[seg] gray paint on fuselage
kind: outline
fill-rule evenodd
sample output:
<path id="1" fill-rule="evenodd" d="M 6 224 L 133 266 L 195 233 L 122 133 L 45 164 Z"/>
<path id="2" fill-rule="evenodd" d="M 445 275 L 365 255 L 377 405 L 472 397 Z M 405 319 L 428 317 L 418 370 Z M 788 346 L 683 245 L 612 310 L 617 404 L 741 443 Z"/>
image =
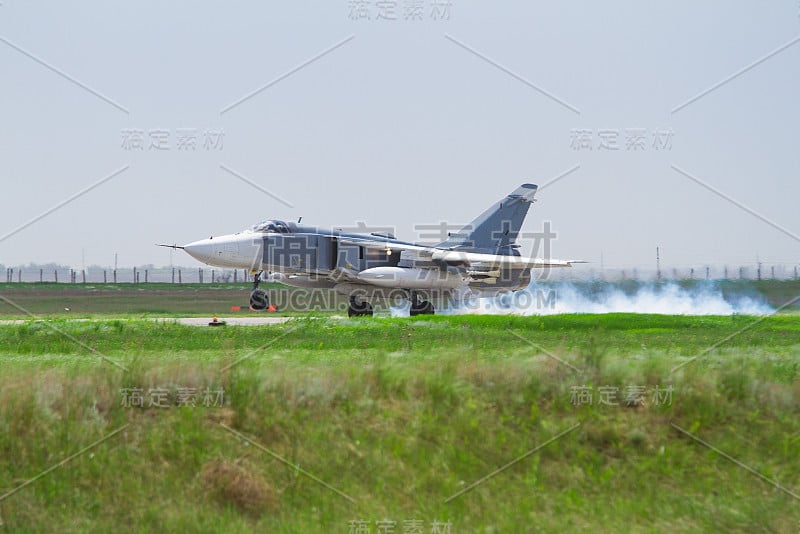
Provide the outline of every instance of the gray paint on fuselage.
<path id="1" fill-rule="evenodd" d="M 424 246 L 394 238 L 386 234 L 363 234 L 280 221 L 273 221 L 264 237 L 263 258 L 265 269 L 290 274 L 310 274 L 340 282 L 334 287 L 341 292 L 357 288 L 374 292 L 376 288 L 355 282 L 352 275 L 374 267 L 393 266 L 474 273 L 468 287 L 485 292 L 494 292 L 522 289 L 531 281 L 531 269 L 500 268 L 500 275 L 480 277 L 481 267 L 450 264 L 426 261 L 395 250 L 388 254 L 381 248 L 358 246 L 358 240 L 384 243 L 390 251 L 393 245 Z M 492 205 L 468 225 L 435 247 L 459 251 L 516 256 L 521 256 L 514 243 L 538 188 L 532 184 L 523 184 L 500 201 Z M 486 271 L 497 271 L 496 266 Z"/>
<path id="2" fill-rule="evenodd" d="M 347 233 L 323 228 L 286 223 L 289 231 L 285 233 L 269 233 L 264 235 L 263 260 L 266 269 L 290 273 L 311 273 L 323 275 L 329 274 L 339 267 L 359 271 L 372 267 L 385 266 L 397 266 L 400 260 L 400 251 L 388 255 L 383 251 L 372 248 L 362 247 L 352 243 L 342 244 L 339 239 L 358 241 L 365 240 L 373 242 L 378 239 L 390 246 L 395 243 L 409 245 L 414 244 L 394 239 L 366 234 Z"/>
<path id="3" fill-rule="evenodd" d="M 359 246 L 352 241 L 365 240 L 374 242 L 377 237 L 366 234 L 346 233 L 311 227 L 294 228 L 288 233 L 278 234 L 270 233 L 264 235 L 264 265 L 266 270 L 281 272 L 287 275 L 314 275 L 315 279 L 295 279 L 297 283 L 285 282 L 300 287 L 330 288 L 336 286 L 336 282 L 325 278 L 341 271 L 356 273 L 373 267 L 390 266 L 432 268 L 454 271 L 465 271 L 464 267 L 417 260 L 401 259 L 402 253 L 394 250 L 389 256 L 383 250 Z M 468 284 L 470 288 L 487 292 L 494 292 L 521 289 L 527 286 L 531 278 L 529 269 L 508 269 L 500 269 L 500 276 L 486 280 L 476 277 Z M 364 290 L 369 289 L 372 293 L 373 287 L 348 282 L 347 286 L 338 287 L 337 291 L 357 286 Z M 390 248 L 393 243 L 409 245 L 414 244 L 394 239 L 380 238 Z M 346 240 L 346 244 L 340 243 L 339 238 Z"/>

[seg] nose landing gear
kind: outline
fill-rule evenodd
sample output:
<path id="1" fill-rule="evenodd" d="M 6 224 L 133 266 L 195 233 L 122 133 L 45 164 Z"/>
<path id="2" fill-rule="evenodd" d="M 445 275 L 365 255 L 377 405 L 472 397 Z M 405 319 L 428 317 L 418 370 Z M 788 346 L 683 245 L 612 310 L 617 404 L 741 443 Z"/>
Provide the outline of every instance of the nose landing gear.
<path id="1" fill-rule="evenodd" d="M 267 293 L 257 288 L 260 282 L 261 271 L 254 275 L 253 286 L 253 290 L 250 296 L 250 309 L 256 311 L 261 311 L 266 310 L 269 306 L 269 299 Z"/>

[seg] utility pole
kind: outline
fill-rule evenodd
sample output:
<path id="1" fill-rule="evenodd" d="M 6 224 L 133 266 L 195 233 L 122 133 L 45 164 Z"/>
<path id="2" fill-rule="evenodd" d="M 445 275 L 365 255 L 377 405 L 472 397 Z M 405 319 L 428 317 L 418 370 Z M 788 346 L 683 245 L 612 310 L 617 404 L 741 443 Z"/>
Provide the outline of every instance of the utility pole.
<path id="1" fill-rule="evenodd" d="M 759 257 L 757 253 L 757 280 L 761 281 L 760 280 L 762 279 L 761 273 L 761 269 L 762 265 Z"/>
<path id="2" fill-rule="evenodd" d="M 656 253 L 657 273 L 657 281 L 661 281 L 660 257 L 660 250 L 658 246 L 656 248 Z"/>

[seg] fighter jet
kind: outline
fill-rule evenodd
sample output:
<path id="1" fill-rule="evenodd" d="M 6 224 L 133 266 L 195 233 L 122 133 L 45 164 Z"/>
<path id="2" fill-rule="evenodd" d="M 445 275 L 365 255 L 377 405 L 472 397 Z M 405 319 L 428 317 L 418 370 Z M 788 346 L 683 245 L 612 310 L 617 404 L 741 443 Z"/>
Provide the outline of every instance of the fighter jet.
<path id="1" fill-rule="evenodd" d="M 522 257 L 516 240 L 537 190 L 536 184 L 522 184 L 516 190 L 492 205 L 472 222 L 437 245 L 429 246 L 399 240 L 389 232 L 350 233 L 277 220 L 267 220 L 241 232 L 204 239 L 184 245 L 159 245 L 183 250 L 195 259 L 212 266 L 248 269 L 253 276 L 253 288 L 250 298 L 250 308 L 264 311 L 269 305 L 268 295 L 258 287 L 263 273 L 271 273 L 270 279 L 294 287 L 332 290 L 349 298 L 348 316 L 372 316 L 374 303 L 399 296 L 410 301 L 410 315 L 434 314 L 435 310 L 432 300 L 473 296 L 488 296 L 526 288 L 531 280 L 531 269 L 570 267 L 577 261 L 529 258 Z"/>

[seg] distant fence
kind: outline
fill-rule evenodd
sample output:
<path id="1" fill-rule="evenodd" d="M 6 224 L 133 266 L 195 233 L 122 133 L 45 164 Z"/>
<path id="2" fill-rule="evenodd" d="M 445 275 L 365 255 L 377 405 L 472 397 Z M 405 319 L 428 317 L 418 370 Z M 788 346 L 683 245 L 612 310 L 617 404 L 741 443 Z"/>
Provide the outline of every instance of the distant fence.
<path id="1" fill-rule="evenodd" d="M 614 268 L 599 269 L 589 264 L 584 266 L 577 265 L 572 269 L 556 269 L 554 274 L 550 273 L 549 279 L 562 280 L 574 279 L 619 281 L 624 280 L 653 281 L 683 280 L 800 280 L 800 266 L 781 264 L 772 265 L 764 264 L 737 266 L 664 267 L 660 269 Z M 576 275 L 577 270 L 582 272 Z"/>
<path id="2" fill-rule="evenodd" d="M 165 283 L 174 284 L 197 283 L 252 283 L 252 277 L 246 269 L 223 269 L 145 266 L 119 269 L 96 267 L 78 270 L 63 266 L 53 267 L 6 267 L 6 283 L 38 282 L 83 284 L 114 283 Z M 553 280 L 557 281 L 580 280 L 620 281 L 625 280 L 651 281 L 684 280 L 798 280 L 800 276 L 800 267 L 796 265 L 777 264 L 773 265 L 762 264 L 742 266 L 665 267 L 659 270 L 632 268 L 598 268 L 596 264 L 587 264 L 568 269 L 532 270 L 533 280 Z"/>
<path id="3" fill-rule="evenodd" d="M 118 269 L 108 269 L 92 267 L 85 269 L 78 270 L 67 267 L 16 267 L 6 269 L 6 283 L 38 282 L 83 284 L 92 283 L 169 283 L 173 284 L 194 283 L 239 283 L 252 282 L 252 277 L 247 270 L 188 268 L 183 267 L 167 268 L 138 267 Z"/>

